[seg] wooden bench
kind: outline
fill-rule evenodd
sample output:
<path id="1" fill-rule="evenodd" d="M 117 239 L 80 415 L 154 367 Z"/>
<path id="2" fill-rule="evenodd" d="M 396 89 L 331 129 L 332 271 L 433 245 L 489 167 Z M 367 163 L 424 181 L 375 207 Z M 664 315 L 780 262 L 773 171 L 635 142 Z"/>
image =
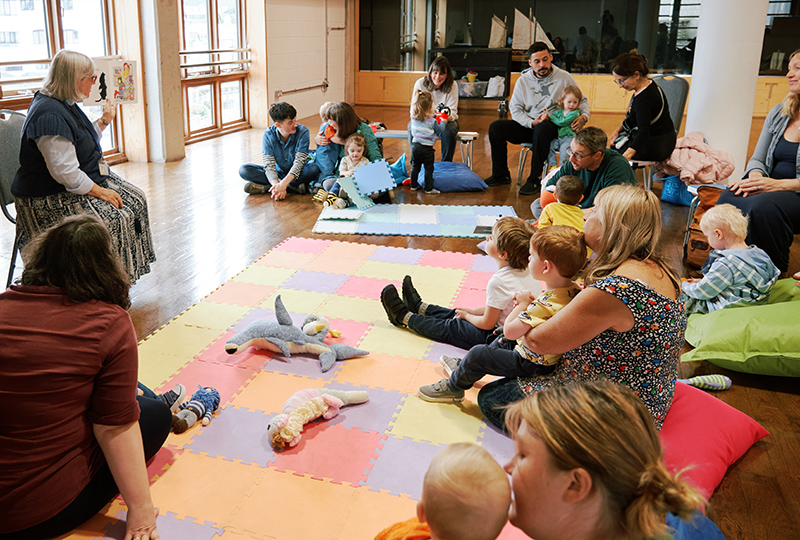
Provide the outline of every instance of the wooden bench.
<path id="1" fill-rule="evenodd" d="M 473 143 L 480 135 L 476 132 L 465 132 L 461 131 L 457 133 L 457 139 L 460 144 L 459 146 L 461 153 L 462 161 L 472 170 L 473 158 Z M 374 133 L 377 139 L 408 139 L 408 130 L 380 130 Z"/>

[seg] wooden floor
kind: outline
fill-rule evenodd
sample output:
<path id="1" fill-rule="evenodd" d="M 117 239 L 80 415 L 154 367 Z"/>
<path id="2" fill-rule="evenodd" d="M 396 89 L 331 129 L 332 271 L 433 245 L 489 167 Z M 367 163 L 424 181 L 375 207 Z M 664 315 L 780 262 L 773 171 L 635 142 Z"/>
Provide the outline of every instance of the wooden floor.
<path id="1" fill-rule="evenodd" d="M 267 196 L 249 196 L 243 192 L 237 168 L 246 161 L 260 163 L 261 130 L 250 130 L 187 146 L 187 158 L 177 163 L 153 164 L 126 163 L 115 167 L 116 172 L 146 191 L 150 208 L 150 218 L 158 259 L 152 270 L 133 286 L 131 315 L 139 338 L 143 338 L 198 301 L 289 236 L 325 238 L 391 246 L 477 253 L 475 239 L 420 237 L 315 235 L 311 231 L 320 209 L 308 196 L 293 196 L 282 202 L 274 202 Z M 797 380 L 739 374 L 702 364 L 698 372 L 724 372 L 734 380 L 733 388 L 718 395 L 721 399 L 758 420 L 772 435 L 755 446 L 731 469 L 710 503 L 709 513 L 729 539 L 800 539 L 800 387 Z M 514 185 L 491 188 L 483 192 L 429 195 L 399 187 L 395 192 L 396 202 L 462 205 L 512 205 L 520 217 L 529 218 L 531 197 L 519 197 Z M 474 148 L 474 170 L 482 176 L 489 176 L 491 168 L 487 131 L 496 114 L 488 111 L 470 111 L 461 117 L 461 130 L 482 133 Z M 681 248 L 688 209 L 664 203 L 663 212 L 665 227 L 663 246 L 674 266 L 682 269 Z M 407 108 L 358 107 L 359 115 L 385 123 L 389 129 L 404 129 L 407 122 Z M 14 229 L 4 220 L 0 224 L 0 264 L 7 269 Z M 383 153 L 391 162 L 407 150 L 405 140 L 386 140 Z M 609 115 L 594 115 L 591 123 L 610 132 L 622 118 Z M 509 148 L 509 167 L 516 176 L 518 147 Z M 320 121 L 313 117 L 300 120 L 315 133 Z M 794 249 L 791 270 L 800 270 L 800 258 Z"/>

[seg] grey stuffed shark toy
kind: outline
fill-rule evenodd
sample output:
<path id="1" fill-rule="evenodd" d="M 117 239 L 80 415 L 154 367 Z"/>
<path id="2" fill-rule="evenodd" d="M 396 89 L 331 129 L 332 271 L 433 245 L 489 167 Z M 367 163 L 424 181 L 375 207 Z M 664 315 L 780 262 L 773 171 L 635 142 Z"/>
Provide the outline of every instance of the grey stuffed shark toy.
<path id="1" fill-rule="evenodd" d="M 324 344 L 323 340 L 329 331 L 329 324 L 327 320 L 317 315 L 308 315 L 303 323 L 303 330 L 295 326 L 279 295 L 275 299 L 275 313 L 277 322 L 261 319 L 252 322 L 243 330 L 230 338 L 225 345 L 225 349 L 228 354 L 239 354 L 251 346 L 272 351 L 287 357 L 300 353 L 311 353 L 319 356 L 322 372 L 326 372 L 333 367 L 335 361 L 368 355 L 369 352 L 344 344 Z"/>

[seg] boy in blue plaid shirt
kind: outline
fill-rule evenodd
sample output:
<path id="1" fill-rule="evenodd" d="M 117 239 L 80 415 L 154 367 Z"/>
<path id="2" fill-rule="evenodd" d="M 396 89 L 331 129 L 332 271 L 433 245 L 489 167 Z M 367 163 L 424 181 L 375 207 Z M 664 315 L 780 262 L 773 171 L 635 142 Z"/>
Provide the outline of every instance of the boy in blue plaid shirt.
<path id="1" fill-rule="evenodd" d="M 748 246 L 745 241 L 749 219 L 731 204 L 722 204 L 709 209 L 703 216 L 700 223 L 701 230 L 707 238 L 712 250 L 702 269 L 704 275 L 702 279 L 692 279 L 683 283 L 682 288 L 685 297 L 687 313 L 707 313 L 734 305 L 758 304 L 766 300 L 780 273 L 766 253 L 756 246 Z"/>

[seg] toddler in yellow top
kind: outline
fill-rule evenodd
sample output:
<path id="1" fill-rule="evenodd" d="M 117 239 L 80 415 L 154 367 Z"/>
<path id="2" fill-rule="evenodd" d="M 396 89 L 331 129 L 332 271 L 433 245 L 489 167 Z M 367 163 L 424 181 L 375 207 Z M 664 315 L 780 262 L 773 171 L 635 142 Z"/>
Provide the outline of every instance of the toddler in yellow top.
<path id="1" fill-rule="evenodd" d="M 435 455 L 425 476 L 421 501 L 417 505 L 417 517 L 388 527 L 376 536 L 374 540 L 493 540 L 499 535 L 507 520 L 511 497 L 509 481 L 502 468 L 487 451 L 471 443 L 456 443 L 447 446 Z"/>
<path id="2" fill-rule="evenodd" d="M 531 238 L 528 270 L 533 278 L 544 282 L 546 290 L 536 298 L 529 290 L 519 291 L 515 296 L 517 305 L 508 316 L 503 327 L 503 336 L 490 345 L 475 345 L 462 360 L 445 356 L 440 359 L 450 377 L 433 384 L 420 387 L 417 392 L 421 399 L 434 402 L 457 402 L 463 400 L 465 391 L 487 374 L 508 377 L 530 377 L 552 373 L 561 355 L 542 356 L 532 351 L 527 340 L 530 330 L 550 318 L 581 291 L 572 280 L 586 262 L 586 246 L 583 233 L 570 226 L 555 225 L 538 230 Z M 511 350 L 510 346 L 515 340 L 517 345 Z"/>
<path id="3" fill-rule="evenodd" d="M 545 206 L 537 224 L 539 228 L 554 225 L 566 225 L 571 226 L 582 232 L 584 225 L 584 213 L 578 205 L 583 198 L 584 184 L 583 180 L 578 177 L 570 175 L 566 175 L 559 178 L 556 184 L 555 194 L 557 201 Z"/>

